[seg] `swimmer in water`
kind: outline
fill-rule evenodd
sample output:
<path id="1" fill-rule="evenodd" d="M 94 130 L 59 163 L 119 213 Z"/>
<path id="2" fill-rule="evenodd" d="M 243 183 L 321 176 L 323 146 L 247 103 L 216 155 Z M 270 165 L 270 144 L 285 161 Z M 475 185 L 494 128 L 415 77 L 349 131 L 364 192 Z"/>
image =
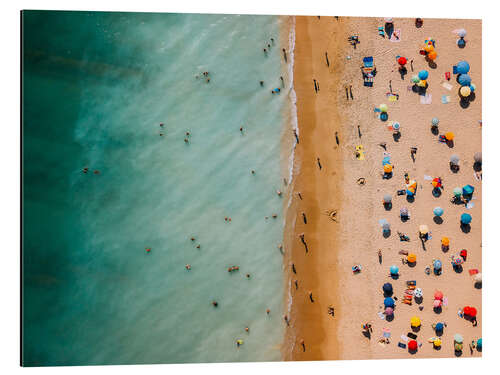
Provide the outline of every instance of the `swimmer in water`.
<path id="1" fill-rule="evenodd" d="M 216 301 L 212 301 L 212 305 L 215 307 L 218 307 L 218 302 Z"/>
<path id="2" fill-rule="evenodd" d="M 281 196 L 282 192 L 279 190 L 277 190 L 277 195 L 280 196 Z"/>
<path id="3" fill-rule="evenodd" d="M 266 309 L 266 313 L 269 315 L 271 311 L 270 309 Z"/>
<path id="4" fill-rule="evenodd" d="M 186 264 L 185 266 L 186 270 L 191 270 L 191 265 L 190 264 Z"/>
<path id="5" fill-rule="evenodd" d="M 86 174 L 88 172 L 89 168 L 88 167 L 84 167 L 82 171 L 82 172 Z"/>

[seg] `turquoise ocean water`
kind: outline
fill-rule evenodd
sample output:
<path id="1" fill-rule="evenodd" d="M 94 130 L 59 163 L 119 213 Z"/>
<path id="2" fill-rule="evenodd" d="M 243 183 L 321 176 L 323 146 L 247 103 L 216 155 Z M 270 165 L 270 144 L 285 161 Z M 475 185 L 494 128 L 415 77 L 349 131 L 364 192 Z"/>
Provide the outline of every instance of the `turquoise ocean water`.
<path id="1" fill-rule="evenodd" d="M 249 16 L 27 11 L 23 16 L 23 134 L 23 219 L 23 362 L 26 366 L 247 361 L 279 360 L 283 333 L 283 260 L 277 246 L 283 240 L 283 200 L 275 192 L 284 188 L 280 163 L 285 153 L 281 140 L 289 125 L 289 66 L 283 62 L 281 49 L 289 46 L 280 33 L 286 21 L 274 16 Z M 281 85 L 280 76 L 284 77 L 286 87 L 280 95 L 271 95 L 270 90 Z M 272 37 L 275 42 L 267 56 L 262 52 Z M 239 272 L 227 273 L 228 266 L 239 265 Z M 209 71 L 211 83 L 204 82 L 203 71 Z M 236 348 L 235 339 L 244 339 L 242 348 Z M 188 130 L 190 143 L 183 142 Z M 210 303 L 218 300 L 217 309 Z"/>

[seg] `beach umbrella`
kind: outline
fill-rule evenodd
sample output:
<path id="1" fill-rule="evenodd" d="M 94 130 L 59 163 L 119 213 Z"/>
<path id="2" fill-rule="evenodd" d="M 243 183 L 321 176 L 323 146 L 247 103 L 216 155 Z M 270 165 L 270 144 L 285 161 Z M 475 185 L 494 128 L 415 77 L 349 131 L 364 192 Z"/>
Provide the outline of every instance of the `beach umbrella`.
<path id="1" fill-rule="evenodd" d="M 442 303 L 442 301 L 438 299 L 435 299 L 433 302 L 433 307 L 436 308 L 441 307 Z"/>
<path id="2" fill-rule="evenodd" d="M 423 292 L 421 288 L 416 288 L 414 292 L 414 297 L 417 298 L 422 298 L 423 296 Z"/>
<path id="3" fill-rule="evenodd" d="M 465 306 L 463 309 L 464 316 L 465 315 L 469 315 L 470 311 L 470 306 Z"/>
<path id="4" fill-rule="evenodd" d="M 388 164 L 384 165 L 384 172 L 387 173 L 391 173 L 393 169 L 392 165 L 391 164 Z"/>
<path id="5" fill-rule="evenodd" d="M 421 225 L 420 224 L 419 229 L 420 234 L 424 235 L 427 234 L 429 230 L 427 225 Z"/>
<path id="6" fill-rule="evenodd" d="M 439 178 L 434 178 L 431 183 L 433 187 L 440 187 L 442 186 L 441 179 Z"/>
<path id="7" fill-rule="evenodd" d="M 470 224 L 470 223 L 472 219 L 471 215 L 467 213 L 463 213 L 461 216 L 461 220 L 460 218 L 462 224 Z"/>
<path id="8" fill-rule="evenodd" d="M 429 60 L 433 61 L 434 60 L 437 58 L 437 52 L 435 50 L 431 50 L 433 51 L 428 52 L 427 56 Z"/>
<path id="9" fill-rule="evenodd" d="M 416 255 L 412 253 L 410 253 L 409 255 L 408 253 L 407 260 L 410 263 L 415 263 L 416 261 Z"/>
<path id="10" fill-rule="evenodd" d="M 399 268 L 397 266 L 393 265 L 390 268 L 390 274 L 393 275 L 397 275 L 399 271 Z"/>
<path id="11" fill-rule="evenodd" d="M 390 164 L 390 160 L 391 160 L 390 156 L 385 156 L 382 160 L 382 164 L 383 166 L 387 164 Z"/>
<path id="12" fill-rule="evenodd" d="M 414 327 L 419 327 L 421 324 L 421 320 L 417 316 L 413 316 L 410 321 L 411 326 Z"/>
<path id="13" fill-rule="evenodd" d="M 435 331 L 439 332 L 443 331 L 444 327 L 444 324 L 439 322 L 439 324 L 438 322 L 435 326 Z"/>
<path id="14" fill-rule="evenodd" d="M 418 345 L 417 341 L 413 340 L 410 340 L 408 343 L 408 349 L 412 351 L 416 351 L 418 347 Z"/>
<path id="15" fill-rule="evenodd" d="M 391 199 L 392 199 L 391 195 L 387 194 L 385 194 L 383 198 L 384 203 L 391 203 Z"/>
<path id="16" fill-rule="evenodd" d="M 384 300 L 384 306 L 385 308 L 389 307 L 393 308 L 394 306 L 394 299 L 390 297 L 386 297 Z"/>
<path id="17" fill-rule="evenodd" d="M 409 215 L 409 213 L 408 208 L 404 207 L 400 209 L 400 216 L 403 217 L 408 217 Z"/>
<path id="18" fill-rule="evenodd" d="M 445 137 L 447 141 L 452 141 L 454 138 L 454 133 L 452 132 L 447 132 L 446 134 L 445 132 Z"/>
<path id="19" fill-rule="evenodd" d="M 457 35 L 462 38 L 464 38 L 466 35 L 466 30 L 462 28 L 463 29 L 459 29 L 457 32 Z"/>
<path id="20" fill-rule="evenodd" d="M 385 283 L 382 288 L 383 292 L 386 293 L 392 293 L 393 289 L 392 284 L 388 283 Z"/>
<path id="21" fill-rule="evenodd" d="M 393 22 L 393 18 L 391 17 L 388 17 L 384 18 L 384 19 L 386 23 L 391 23 Z"/>
<path id="22" fill-rule="evenodd" d="M 452 259 L 452 264 L 455 266 L 457 266 L 463 263 L 463 258 L 460 256 L 453 256 Z"/>
<path id="23" fill-rule="evenodd" d="M 418 74 L 419 79 L 421 80 L 425 80 L 427 79 L 429 74 L 428 71 L 424 70 L 421 70 Z"/>
<path id="24" fill-rule="evenodd" d="M 439 217 L 443 215 L 444 211 L 441 207 L 435 207 L 433 211 L 434 215 Z"/>
<path id="25" fill-rule="evenodd" d="M 389 316 L 393 315 L 394 310 L 392 309 L 394 308 L 388 307 L 385 310 L 385 314 Z"/>
<path id="26" fill-rule="evenodd" d="M 459 156 L 455 154 L 451 155 L 450 159 L 450 163 L 455 164 L 453 165 L 458 165 L 459 163 Z"/>
<path id="27" fill-rule="evenodd" d="M 460 95 L 463 97 L 468 97 L 470 95 L 471 91 L 470 87 L 468 86 L 462 86 L 459 91 Z"/>
<path id="28" fill-rule="evenodd" d="M 474 277 L 474 281 L 477 282 L 482 282 L 482 273 L 477 273 Z"/>
<path id="29" fill-rule="evenodd" d="M 392 129 L 396 131 L 399 131 L 400 129 L 400 123 L 398 122 L 394 122 L 392 125 Z"/>
<path id="30" fill-rule="evenodd" d="M 468 62 L 464 61 L 460 61 L 456 66 L 458 75 L 459 74 L 466 74 L 469 72 L 470 68 Z"/>
<path id="31" fill-rule="evenodd" d="M 467 74 L 460 74 L 458 78 L 458 83 L 463 86 L 469 86 L 471 83 L 471 77 Z"/>
<path id="32" fill-rule="evenodd" d="M 476 86 L 475 84 L 471 83 L 469 87 L 470 87 L 471 92 L 475 92 Z"/>
<path id="33" fill-rule="evenodd" d="M 413 75 L 411 79 L 412 83 L 416 84 L 416 83 L 420 82 L 420 77 L 419 79 L 418 75 Z"/>
<path id="34" fill-rule="evenodd" d="M 387 104 L 381 104 L 379 107 L 380 111 L 383 112 L 387 112 L 388 108 Z"/>
<path id="35" fill-rule="evenodd" d="M 439 119 L 435 117 L 433 118 L 432 118 L 431 122 L 433 126 L 437 126 L 439 123 Z"/>
<path id="36" fill-rule="evenodd" d="M 413 196 L 415 193 L 414 189 L 407 189 L 406 194 L 409 196 Z"/>
<path id="37" fill-rule="evenodd" d="M 442 264 L 440 260 L 434 260 L 433 265 L 433 266 L 436 270 L 440 270 L 442 268 Z"/>
<path id="38" fill-rule="evenodd" d="M 462 188 L 458 187 L 457 187 L 453 189 L 453 192 L 454 196 L 459 197 L 462 195 Z"/>
<path id="39" fill-rule="evenodd" d="M 471 185 L 467 185 L 462 188 L 464 196 L 465 195 L 469 195 L 473 194 L 474 190 L 474 187 Z"/>
<path id="40" fill-rule="evenodd" d="M 442 342 L 440 338 L 436 338 L 435 340 L 434 338 L 433 345 L 433 346 L 437 348 L 441 347 Z"/>
<path id="41" fill-rule="evenodd" d="M 475 317 L 477 316 L 477 309 L 473 307 L 470 307 L 469 313 L 467 315 L 474 318 Z"/>
<path id="42" fill-rule="evenodd" d="M 461 335 L 457 333 L 457 334 L 454 335 L 454 340 L 455 342 L 460 344 L 463 343 L 463 339 L 462 335 Z"/>
<path id="43" fill-rule="evenodd" d="M 426 45 L 425 43 L 424 50 L 428 53 L 429 53 L 433 51 L 434 51 L 434 45 L 433 47 L 432 43 L 427 43 Z M 423 79 L 425 79 L 424 77 Z"/>
<path id="44" fill-rule="evenodd" d="M 397 58 L 399 59 L 397 60 L 400 65 L 405 65 L 407 63 L 407 59 L 406 58 L 401 56 L 402 57 Z"/>
<path id="45" fill-rule="evenodd" d="M 407 188 L 409 188 L 416 189 L 417 187 L 417 182 L 414 180 L 410 180 L 407 186 Z"/>
<path id="46" fill-rule="evenodd" d="M 390 224 L 388 223 L 383 223 L 382 226 L 383 231 L 386 232 L 390 230 Z"/>
<path id="47" fill-rule="evenodd" d="M 440 291 L 436 291 L 434 294 L 434 298 L 440 300 L 444 299 L 442 298 L 444 297 L 442 292 Z"/>
<path id="48" fill-rule="evenodd" d="M 479 338 L 477 341 L 476 346 L 478 350 L 482 350 L 482 338 Z"/>
<path id="49" fill-rule="evenodd" d="M 442 245 L 445 246 L 449 246 L 450 242 L 449 238 L 447 237 L 443 237 L 441 241 Z"/>
<path id="50" fill-rule="evenodd" d="M 476 152 L 474 155 L 474 161 L 477 163 L 482 163 L 482 153 L 480 152 Z"/>

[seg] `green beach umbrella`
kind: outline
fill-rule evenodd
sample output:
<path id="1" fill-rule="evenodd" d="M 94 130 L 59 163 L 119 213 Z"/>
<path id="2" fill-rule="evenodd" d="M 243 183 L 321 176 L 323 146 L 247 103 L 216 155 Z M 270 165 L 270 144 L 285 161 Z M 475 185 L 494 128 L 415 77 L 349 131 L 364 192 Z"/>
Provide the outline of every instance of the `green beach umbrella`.
<path id="1" fill-rule="evenodd" d="M 455 197 L 460 197 L 462 194 L 462 188 L 458 187 L 457 187 L 453 189 L 453 193 Z"/>
<path id="2" fill-rule="evenodd" d="M 455 342 L 459 343 L 459 344 L 463 343 L 463 339 L 462 335 L 461 335 L 457 333 L 457 334 L 454 335 L 454 338 Z"/>
<path id="3" fill-rule="evenodd" d="M 421 81 L 420 80 L 418 76 L 419 75 L 414 75 L 411 79 L 411 80 L 413 83 L 417 83 Z"/>

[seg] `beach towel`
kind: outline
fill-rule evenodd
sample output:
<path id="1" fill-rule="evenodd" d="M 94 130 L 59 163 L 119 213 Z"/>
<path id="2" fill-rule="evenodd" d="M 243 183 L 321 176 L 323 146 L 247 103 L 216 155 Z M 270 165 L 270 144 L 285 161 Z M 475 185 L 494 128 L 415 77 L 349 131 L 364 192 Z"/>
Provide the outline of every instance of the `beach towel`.
<path id="1" fill-rule="evenodd" d="M 450 91 L 452 90 L 453 86 L 447 82 L 443 82 L 442 85 L 444 88 Z"/>
<path id="2" fill-rule="evenodd" d="M 446 104 L 450 102 L 451 101 L 451 97 L 446 95 L 442 95 L 442 96 L 441 100 L 443 104 Z"/>
<path id="3" fill-rule="evenodd" d="M 430 93 L 426 93 L 424 96 L 420 96 L 420 103 L 423 104 L 431 104 L 432 102 L 432 95 Z"/>
<path id="4" fill-rule="evenodd" d="M 392 42 L 399 42 L 401 41 L 400 36 L 401 38 L 401 30 L 399 29 L 395 29 L 397 30 L 394 30 L 389 40 Z"/>
<path id="5" fill-rule="evenodd" d="M 365 156 L 364 155 L 364 147 L 363 145 L 359 145 L 357 146 L 356 147 L 356 156 L 358 160 L 364 160 Z"/>
<path id="6" fill-rule="evenodd" d="M 476 274 L 480 272 L 479 271 L 478 269 L 469 269 L 469 275 L 471 276 Z"/>

